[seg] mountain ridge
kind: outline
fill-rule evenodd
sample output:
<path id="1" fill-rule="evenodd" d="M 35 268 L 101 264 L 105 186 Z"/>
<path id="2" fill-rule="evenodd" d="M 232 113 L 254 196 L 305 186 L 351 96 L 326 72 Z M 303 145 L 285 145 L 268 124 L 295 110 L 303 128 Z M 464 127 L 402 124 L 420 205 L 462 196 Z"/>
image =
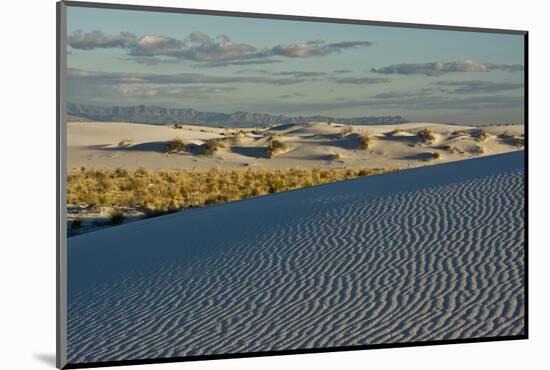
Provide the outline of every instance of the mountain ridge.
<path id="1" fill-rule="evenodd" d="M 318 121 L 323 121 L 346 124 L 396 124 L 409 122 L 400 116 L 365 116 L 349 118 L 342 118 L 319 115 L 307 116 L 295 116 L 277 115 L 265 113 L 239 111 L 232 113 L 203 112 L 190 108 L 167 108 L 154 105 L 112 106 L 101 106 L 67 102 L 67 114 L 71 119 L 78 120 L 109 121 L 142 123 L 162 125 L 180 123 L 215 126 L 219 125 L 235 127 L 296 123 L 304 123 Z"/>

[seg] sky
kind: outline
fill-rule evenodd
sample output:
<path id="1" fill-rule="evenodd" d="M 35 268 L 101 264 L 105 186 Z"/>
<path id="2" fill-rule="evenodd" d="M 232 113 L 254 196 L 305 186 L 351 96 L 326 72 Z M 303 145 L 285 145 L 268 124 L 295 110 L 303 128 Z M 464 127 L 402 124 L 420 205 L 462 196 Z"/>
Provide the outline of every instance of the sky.
<path id="1" fill-rule="evenodd" d="M 411 121 L 463 123 L 523 123 L 524 109 L 524 36 L 517 35 L 296 21 L 90 8 L 67 7 L 67 98 L 69 102 L 107 106 L 154 105 L 172 108 L 192 108 L 201 111 L 231 113 L 238 111 L 291 115 L 324 115 L 336 117 L 383 116 L 399 115 Z"/>

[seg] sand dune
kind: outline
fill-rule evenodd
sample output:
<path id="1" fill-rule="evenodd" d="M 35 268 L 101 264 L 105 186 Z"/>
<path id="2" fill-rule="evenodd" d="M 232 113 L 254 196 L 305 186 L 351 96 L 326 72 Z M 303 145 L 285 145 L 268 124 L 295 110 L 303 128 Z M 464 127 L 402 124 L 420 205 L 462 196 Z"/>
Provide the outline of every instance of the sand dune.
<path id="1" fill-rule="evenodd" d="M 223 353 L 262 351 L 522 334 L 524 311 L 524 215 L 523 152 L 517 152 L 409 170 L 282 193 L 150 219 L 71 238 L 68 242 L 68 358 L 71 363 Z"/>
<path id="2" fill-rule="evenodd" d="M 278 168 L 344 167 L 349 168 L 407 168 L 515 151 L 522 148 L 523 125 L 488 126 L 483 129 L 489 134 L 481 139 L 476 136 L 480 128 L 444 124 L 422 123 L 410 123 L 395 125 L 353 125 L 353 132 L 342 136 L 343 125 L 323 123 L 288 124 L 267 128 L 250 128 L 241 130 L 183 125 L 178 129 L 166 126 L 110 122 L 68 122 L 68 169 L 73 170 L 82 166 L 89 168 L 133 168 L 144 167 L 149 169 L 196 168 L 239 168 L 244 166 Z M 200 147 L 209 139 L 216 139 L 224 142 L 224 148 L 212 155 L 198 155 Z M 289 149 L 271 158 L 266 157 L 265 149 L 269 142 L 274 139 L 284 142 Z M 191 150 L 168 154 L 164 152 L 167 142 L 176 138 L 182 140 Z M 417 134 L 421 129 L 428 129 L 434 132 L 434 141 L 427 143 L 419 142 Z M 360 137 L 368 133 L 372 141 L 367 149 L 359 149 Z M 439 153 L 439 159 L 435 162 L 430 160 L 433 152 Z"/>

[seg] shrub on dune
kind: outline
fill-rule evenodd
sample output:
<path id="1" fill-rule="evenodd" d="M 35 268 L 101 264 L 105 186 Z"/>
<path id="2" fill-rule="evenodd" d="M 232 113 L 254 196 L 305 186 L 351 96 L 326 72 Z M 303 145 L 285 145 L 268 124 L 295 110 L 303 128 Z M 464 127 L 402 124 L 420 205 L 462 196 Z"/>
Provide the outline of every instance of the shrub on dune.
<path id="1" fill-rule="evenodd" d="M 430 143 L 434 141 L 435 141 L 435 135 L 433 131 L 427 128 L 423 128 L 425 129 L 420 130 L 417 134 L 420 142 L 425 143 Z"/>
<path id="2" fill-rule="evenodd" d="M 364 132 L 366 133 L 362 133 L 359 138 L 359 148 L 364 150 L 370 148 L 373 144 L 373 138 L 370 136 L 369 136 L 368 132 Z"/>
<path id="3" fill-rule="evenodd" d="M 132 140 L 130 139 L 123 139 L 118 142 L 118 146 L 127 146 L 131 144 L 132 142 Z"/>
<path id="4" fill-rule="evenodd" d="M 182 129 L 183 127 L 183 125 L 179 124 L 173 124 L 172 127 L 174 129 Z"/>
<path id="5" fill-rule="evenodd" d="M 165 152 L 168 153 L 177 153 L 182 151 L 185 150 L 185 145 L 181 139 L 177 138 L 176 138 L 167 142 L 166 146 L 165 147 Z"/>
<path id="6" fill-rule="evenodd" d="M 219 150 L 225 147 L 225 146 L 221 140 L 211 139 L 212 140 L 207 140 L 203 146 L 202 150 L 202 154 L 205 155 L 214 155 Z"/>
<path id="7" fill-rule="evenodd" d="M 267 147 L 265 151 L 268 158 L 271 158 L 278 153 L 288 150 L 288 148 L 287 144 L 281 141 L 277 140 L 271 140 Z"/>
<path id="8" fill-rule="evenodd" d="M 123 223 L 125 216 L 122 210 L 115 208 L 109 212 L 110 220 L 111 224 L 116 225 Z"/>

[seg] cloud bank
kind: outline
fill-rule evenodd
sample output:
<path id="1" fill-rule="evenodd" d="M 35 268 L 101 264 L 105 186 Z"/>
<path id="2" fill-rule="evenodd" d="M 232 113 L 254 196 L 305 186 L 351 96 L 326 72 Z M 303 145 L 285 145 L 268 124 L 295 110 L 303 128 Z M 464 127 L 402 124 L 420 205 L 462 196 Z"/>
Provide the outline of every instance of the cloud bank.
<path id="1" fill-rule="evenodd" d="M 371 72 L 383 74 L 416 75 L 439 76 L 449 73 L 482 72 L 488 72 L 494 70 L 502 70 L 511 72 L 522 71 L 524 66 L 519 65 L 485 64 L 477 61 L 469 60 L 464 61 L 446 62 L 415 63 L 413 64 L 399 64 L 391 65 L 379 68 L 372 68 Z"/>
<path id="2" fill-rule="evenodd" d="M 138 38 L 134 33 L 122 32 L 117 35 L 108 35 L 98 30 L 87 32 L 78 29 L 68 37 L 68 44 L 72 49 L 89 50 L 100 48 L 119 48 L 126 49 L 129 56 L 139 58 L 136 62 L 144 62 L 148 64 L 160 63 L 163 58 L 171 58 L 181 61 L 187 60 L 206 64 L 210 66 L 216 66 L 276 63 L 277 59 L 273 57 L 294 58 L 304 58 L 324 56 L 346 50 L 373 46 L 371 41 L 344 41 L 332 43 L 327 43 L 322 40 L 314 40 L 303 43 L 284 43 L 260 50 L 250 44 L 234 42 L 226 35 L 220 35 L 213 37 L 199 31 L 192 32 L 183 40 L 163 36 L 146 34 Z"/>

